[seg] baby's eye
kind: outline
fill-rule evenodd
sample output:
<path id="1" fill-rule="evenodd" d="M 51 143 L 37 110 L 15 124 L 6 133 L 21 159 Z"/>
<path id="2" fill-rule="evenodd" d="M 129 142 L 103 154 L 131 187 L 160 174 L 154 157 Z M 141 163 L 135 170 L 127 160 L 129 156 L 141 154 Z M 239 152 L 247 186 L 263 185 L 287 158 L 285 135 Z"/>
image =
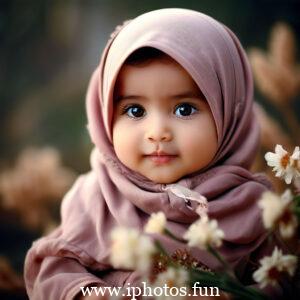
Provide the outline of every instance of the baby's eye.
<path id="1" fill-rule="evenodd" d="M 128 115 L 129 117 L 134 118 L 140 118 L 144 116 L 145 114 L 145 110 L 142 106 L 138 105 L 129 105 L 131 106 L 127 106 L 124 110 L 124 113 Z"/>
<path id="2" fill-rule="evenodd" d="M 175 109 L 175 115 L 182 117 L 190 116 L 199 110 L 195 108 L 195 107 L 188 103 L 184 103 L 177 105 Z"/>

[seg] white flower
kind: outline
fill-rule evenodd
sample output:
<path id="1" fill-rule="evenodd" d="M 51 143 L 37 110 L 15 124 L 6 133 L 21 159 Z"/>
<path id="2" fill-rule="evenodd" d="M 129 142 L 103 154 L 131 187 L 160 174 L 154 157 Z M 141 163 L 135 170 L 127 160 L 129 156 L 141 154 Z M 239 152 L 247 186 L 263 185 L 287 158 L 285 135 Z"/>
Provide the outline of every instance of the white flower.
<path id="1" fill-rule="evenodd" d="M 295 272 L 297 264 L 297 257 L 292 255 L 283 255 L 281 249 L 280 251 L 276 246 L 271 256 L 267 256 L 260 260 L 261 267 L 253 273 L 253 278 L 256 282 L 260 283 L 260 287 L 263 288 L 269 284 L 276 285 L 278 280 L 283 273 L 287 273 L 291 276 L 293 276 Z"/>
<path id="2" fill-rule="evenodd" d="M 222 244 L 222 240 L 224 237 L 224 232 L 218 228 L 217 220 L 209 220 L 208 215 L 203 215 L 200 219 L 192 224 L 184 235 L 184 238 L 188 240 L 188 245 L 193 247 L 194 246 L 198 247 L 202 249 L 207 249 L 208 246 L 213 246 L 218 247 Z"/>
<path id="3" fill-rule="evenodd" d="M 262 198 L 260 199 L 258 203 L 259 207 L 263 210 L 262 215 L 263 221 L 265 228 L 269 229 L 274 227 L 277 221 L 280 217 L 287 203 L 286 201 L 286 203 L 276 194 L 272 192 L 268 191 L 262 194 Z"/>
<path id="4" fill-rule="evenodd" d="M 292 194 L 290 190 L 286 190 L 282 195 L 281 198 L 282 202 L 284 202 L 285 206 L 283 211 L 278 221 L 279 226 L 279 230 L 282 237 L 287 239 L 292 237 L 294 235 L 298 225 L 298 220 L 296 216 L 293 211 L 293 198 Z"/>
<path id="5" fill-rule="evenodd" d="M 272 192 L 268 191 L 264 193 L 258 203 L 259 206 L 262 210 L 262 217 L 264 225 L 266 229 L 271 229 L 279 226 L 280 233 L 283 238 L 289 238 L 293 236 L 298 224 L 296 216 L 293 213 L 291 205 L 292 205 L 292 195 L 290 190 L 286 190 L 281 197 Z"/>
<path id="6" fill-rule="evenodd" d="M 291 157 L 288 152 L 280 145 L 276 145 L 275 149 L 275 153 L 269 152 L 265 154 L 265 158 L 267 162 L 268 166 L 269 166 L 273 167 L 273 171 L 276 172 L 275 176 L 278 177 L 284 178 L 285 182 L 289 185 L 291 183 L 292 179 L 300 176 L 300 154 L 299 147 L 295 147 L 295 148 L 293 153 Z"/>
<path id="7" fill-rule="evenodd" d="M 155 287 L 162 287 L 160 288 L 166 287 L 163 289 L 167 290 L 167 293 L 161 293 L 163 294 L 155 299 L 179 299 L 179 289 L 185 286 L 187 288 L 189 276 L 187 271 L 181 268 L 178 268 L 170 267 L 164 272 L 159 274 L 153 284 L 153 289 L 155 289 Z"/>
<path id="8" fill-rule="evenodd" d="M 296 229 L 298 225 L 298 221 L 296 216 L 290 211 L 288 215 L 289 221 L 284 223 L 285 222 L 280 222 L 279 224 L 279 228 L 280 234 L 283 238 L 288 239 L 294 236 L 295 232 Z"/>
<path id="9" fill-rule="evenodd" d="M 294 150 L 292 155 L 290 159 L 290 164 L 292 167 L 294 171 L 294 176 L 295 178 L 300 177 L 300 150 L 298 145 Z"/>
<path id="10" fill-rule="evenodd" d="M 151 258 L 155 251 L 154 245 L 152 241 L 149 237 L 141 235 L 136 229 L 130 228 L 121 227 L 117 227 L 112 230 L 111 235 L 112 244 L 111 249 L 110 260 L 113 266 L 117 268 L 119 267 L 129 269 L 136 269 L 142 272 L 146 272 L 149 268 L 151 263 Z"/>
<path id="11" fill-rule="evenodd" d="M 130 269 L 134 269 L 135 265 L 135 255 L 134 250 L 138 244 L 139 232 L 134 229 L 129 229 L 121 227 L 116 227 L 111 233 L 112 244 L 111 249 L 111 254 L 110 258 L 112 263 L 114 267 L 122 267 Z"/>
<path id="12" fill-rule="evenodd" d="M 141 235 L 139 239 L 139 242 L 136 251 L 136 258 L 137 260 L 136 265 L 136 269 L 142 272 L 142 273 L 146 273 L 150 268 L 152 263 L 152 257 L 156 250 L 156 249 L 152 241 L 149 237 L 142 235 Z"/>
<path id="13" fill-rule="evenodd" d="M 157 213 L 152 213 L 150 218 L 144 228 L 145 232 L 148 233 L 163 233 L 164 230 L 166 225 L 166 218 L 163 212 L 159 212 Z"/>

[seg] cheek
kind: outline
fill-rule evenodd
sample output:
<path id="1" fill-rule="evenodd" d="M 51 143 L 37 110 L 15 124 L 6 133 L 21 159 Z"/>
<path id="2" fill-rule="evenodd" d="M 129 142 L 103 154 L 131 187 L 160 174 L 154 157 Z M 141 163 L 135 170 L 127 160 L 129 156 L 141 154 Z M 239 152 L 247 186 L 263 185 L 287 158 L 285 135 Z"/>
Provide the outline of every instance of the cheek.
<path id="1" fill-rule="evenodd" d="M 191 158 L 197 159 L 200 153 L 204 160 L 208 160 L 212 159 L 215 154 L 217 150 L 217 139 L 214 126 L 209 123 L 206 123 L 205 126 L 192 126 L 184 131 L 181 145 L 188 156 Z"/>
<path id="2" fill-rule="evenodd" d="M 189 156 L 193 156 L 201 150 L 201 144 L 202 138 L 200 137 L 198 132 L 191 130 L 188 135 L 187 134 L 183 140 L 184 141 L 182 145 L 183 148 L 184 146 L 185 152 L 189 154 Z"/>
<path id="3" fill-rule="evenodd" d="M 134 130 L 127 125 L 122 122 L 116 122 L 113 127 L 113 143 L 114 149 L 118 158 L 126 165 L 134 158 L 134 153 L 137 152 L 138 143 L 138 139 L 137 135 Z"/>

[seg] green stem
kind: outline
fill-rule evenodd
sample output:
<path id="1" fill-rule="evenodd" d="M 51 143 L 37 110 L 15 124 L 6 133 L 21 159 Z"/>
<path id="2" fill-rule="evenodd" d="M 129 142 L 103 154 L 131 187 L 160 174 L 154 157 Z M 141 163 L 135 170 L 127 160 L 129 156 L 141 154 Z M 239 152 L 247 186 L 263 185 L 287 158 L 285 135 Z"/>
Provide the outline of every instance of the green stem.
<path id="1" fill-rule="evenodd" d="M 232 273 L 232 271 L 228 263 L 227 262 L 219 252 L 215 250 L 212 246 L 208 245 L 207 250 L 222 263 L 223 266 L 226 271 L 231 271 Z"/>
<path id="2" fill-rule="evenodd" d="M 166 251 L 160 243 L 159 241 L 155 240 L 155 245 L 160 253 L 165 256 L 168 262 L 168 264 L 169 266 L 177 268 L 178 266 L 179 265 L 175 263 L 177 262 L 174 262 Z"/>
<path id="3" fill-rule="evenodd" d="M 164 229 L 164 232 L 165 234 L 173 239 L 182 243 L 186 243 L 186 240 L 182 239 L 183 238 L 178 237 L 171 232 L 170 230 L 166 229 Z"/>
<path id="4" fill-rule="evenodd" d="M 160 241 L 155 240 L 154 243 L 156 247 L 159 251 L 160 252 L 162 252 L 160 253 L 166 256 L 169 257 L 168 253 L 166 251 L 163 247 L 159 242 Z"/>

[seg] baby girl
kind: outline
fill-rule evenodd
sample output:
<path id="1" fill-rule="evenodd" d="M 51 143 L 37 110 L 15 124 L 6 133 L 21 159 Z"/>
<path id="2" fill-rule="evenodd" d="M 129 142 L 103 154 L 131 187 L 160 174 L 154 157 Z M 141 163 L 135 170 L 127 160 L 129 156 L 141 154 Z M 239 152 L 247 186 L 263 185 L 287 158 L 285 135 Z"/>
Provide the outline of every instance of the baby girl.
<path id="1" fill-rule="evenodd" d="M 190 192 L 205 196 L 208 201 L 208 216 L 216 220 L 226 235 L 220 252 L 234 269 L 237 276 L 246 284 L 251 284 L 251 262 L 256 261 L 264 249 L 266 236 L 257 202 L 261 194 L 271 186 L 263 175 L 253 174 L 249 171 L 258 149 L 259 129 L 253 111 L 253 85 L 251 72 L 246 55 L 237 38 L 227 27 L 208 16 L 192 10 L 172 8 L 148 12 L 120 26 L 111 37 L 103 51 L 100 63 L 92 75 L 87 94 L 88 129 L 95 147 L 91 155 L 92 171 L 80 176 L 63 200 L 61 210 L 62 220 L 60 226 L 49 235 L 35 242 L 27 255 L 25 265 L 25 282 L 30 299 L 68 299 L 81 298 L 80 287 L 92 285 L 103 286 L 123 286 L 128 283 L 139 284 L 139 272 L 113 268 L 110 263 L 110 230 L 119 225 L 142 229 L 151 213 L 161 211 L 166 215 L 168 228 L 180 237 L 199 216 L 196 211 L 199 203 L 195 201 L 187 201 L 183 194 Z M 220 266 L 218 261 L 205 251 L 198 249 L 190 249 L 191 256 L 210 269 L 217 270 Z M 161 237 L 161 243 L 170 254 L 186 246 L 182 243 Z"/>

